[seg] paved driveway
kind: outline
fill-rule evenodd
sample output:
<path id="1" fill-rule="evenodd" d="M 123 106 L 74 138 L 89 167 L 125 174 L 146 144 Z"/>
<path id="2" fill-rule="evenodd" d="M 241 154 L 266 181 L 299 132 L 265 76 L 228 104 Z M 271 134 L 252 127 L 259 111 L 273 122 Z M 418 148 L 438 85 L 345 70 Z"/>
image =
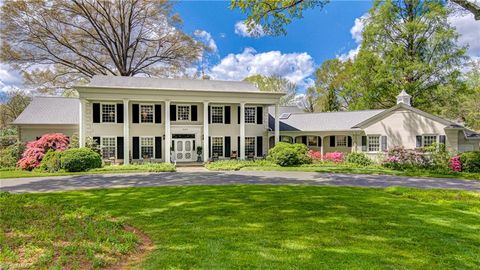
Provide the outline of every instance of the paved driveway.
<path id="1" fill-rule="evenodd" d="M 87 189 L 102 188 L 134 187 L 157 186 L 190 185 L 214 185 L 237 184 L 262 184 L 281 185 L 285 184 L 304 185 L 314 185 L 323 186 L 327 185 L 367 187 L 377 187 L 400 186 L 422 188 L 438 188 L 480 191 L 480 181 L 472 181 L 456 179 L 416 178 L 399 176 L 336 174 L 308 172 L 276 172 L 248 171 L 230 172 L 187 171 L 172 173 L 145 173 L 69 176 L 33 178 L 25 178 L 0 180 L 0 191 L 19 192 L 42 192 Z"/>

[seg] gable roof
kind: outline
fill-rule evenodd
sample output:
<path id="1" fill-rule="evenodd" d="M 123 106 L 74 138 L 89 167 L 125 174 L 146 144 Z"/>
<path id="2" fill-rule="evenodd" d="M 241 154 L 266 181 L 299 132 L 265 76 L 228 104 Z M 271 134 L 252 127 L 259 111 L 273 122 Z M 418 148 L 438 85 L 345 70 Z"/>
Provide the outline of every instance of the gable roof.
<path id="1" fill-rule="evenodd" d="M 180 79 L 163 78 L 141 77 L 109 76 L 95 75 L 87 86 L 77 86 L 77 88 L 116 88 L 162 90 L 194 91 L 226 92 L 243 92 L 266 93 L 273 93 L 271 92 L 262 92 L 252 83 L 241 81 L 230 81 L 210 80 L 190 79 L 178 78 Z"/>
<path id="2" fill-rule="evenodd" d="M 77 125 L 79 122 L 79 99 L 75 98 L 55 97 L 34 97 L 30 103 L 20 115 L 15 120 L 12 124 L 68 124 Z"/>
<path id="3" fill-rule="evenodd" d="M 280 120 L 280 131 L 341 131 L 350 130 L 357 124 L 383 112 L 385 110 L 365 110 L 361 111 L 332 112 L 310 113 L 292 113 L 287 117 Z M 274 116 L 270 115 L 269 118 L 269 126 L 272 130 L 274 127 Z"/>

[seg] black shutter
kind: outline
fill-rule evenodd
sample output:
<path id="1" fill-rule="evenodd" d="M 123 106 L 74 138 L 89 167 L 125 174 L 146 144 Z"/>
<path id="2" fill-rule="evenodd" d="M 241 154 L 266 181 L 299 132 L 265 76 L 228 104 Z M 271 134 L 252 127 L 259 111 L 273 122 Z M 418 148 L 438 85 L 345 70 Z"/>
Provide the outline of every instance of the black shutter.
<path id="1" fill-rule="evenodd" d="M 210 125 L 211 121 L 211 106 L 208 106 L 208 122 Z"/>
<path id="2" fill-rule="evenodd" d="M 367 152 L 367 136 L 362 136 L 362 150 L 363 152 Z"/>
<path id="3" fill-rule="evenodd" d="M 262 157 L 263 155 L 263 137 L 261 136 L 257 136 L 256 141 L 256 147 L 257 157 Z"/>
<path id="4" fill-rule="evenodd" d="M 162 157 L 162 137 L 155 137 L 155 159 L 161 159 Z"/>
<path id="5" fill-rule="evenodd" d="M 307 145 L 307 136 L 303 136 L 301 137 L 302 143 L 303 144 Z"/>
<path id="6" fill-rule="evenodd" d="M 229 106 L 225 106 L 224 109 L 224 120 L 225 118 L 224 123 L 226 124 L 230 124 L 231 122 L 231 107 Z"/>
<path id="7" fill-rule="evenodd" d="M 100 123 L 100 103 L 93 103 L 93 123 Z"/>
<path id="8" fill-rule="evenodd" d="M 140 158 L 140 154 L 139 149 L 140 151 L 139 147 L 140 149 L 139 141 L 139 137 L 133 137 L 133 139 L 132 137 L 133 141 L 132 158 L 134 159 L 138 159 Z"/>
<path id="9" fill-rule="evenodd" d="M 209 136 L 208 139 L 208 146 L 209 150 L 208 148 L 209 152 L 208 150 L 209 154 L 209 159 L 212 155 L 212 151 L 211 142 L 211 136 Z"/>
<path id="10" fill-rule="evenodd" d="M 117 159 L 124 159 L 124 137 L 117 137 Z"/>
<path id="11" fill-rule="evenodd" d="M 123 104 L 117 104 L 117 109 L 116 113 L 117 123 L 123 123 L 124 121 L 124 109 Z"/>
<path id="12" fill-rule="evenodd" d="M 170 105 L 170 121 L 176 121 L 177 117 L 176 112 L 176 105 Z"/>
<path id="13" fill-rule="evenodd" d="M 238 136 L 237 139 L 237 147 L 238 157 L 240 157 L 241 149 L 240 140 L 240 136 Z"/>
<path id="14" fill-rule="evenodd" d="M 318 148 L 319 147 L 323 146 L 322 145 L 322 137 L 318 136 L 317 141 Z"/>
<path id="15" fill-rule="evenodd" d="M 97 145 L 99 148 L 101 144 L 101 141 L 100 137 L 96 136 L 97 137 L 93 137 L 93 140 Z M 37 141 L 39 139 L 38 137 Z"/>
<path id="16" fill-rule="evenodd" d="M 335 147 L 335 136 L 330 136 L 330 147 Z"/>
<path id="17" fill-rule="evenodd" d="M 241 117 L 240 112 L 241 114 L 240 108 L 242 107 L 238 106 L 237 109 L 237 119 L 239 125 L 240 123 L 240 119 Z"/>
<path id="18" fill-rule="evenodd" d="M 230 157 L 231 155 L 231 138 L 230 136 L 226 136 L 224 139 L 225 146 L 224 149 L 224 157 Z"/>
<path id="19" fill-rule="evenodd" d="M 160 123 L 163 121 L 161 120 L 162 114 L 162 108 L 161 104 L 156 104 L 154 105 L 155 117 L 155 123 Z"/>
<path id="20" fill-rule="evenodd" d="M 418 135 L 416 137 L 416 146 L 417 148 L 422 146 L 422 136 Z"/>
<path id="21" fill-rule="evenodd" d="M 263 124 L 263 107 L 259 106 L 257 108 L 257 118 L 256 120 L 257 124 Z"/>
<path id="22" fill-rule="evenodd" d="M 386 151 L 387 149 L 387 136 L 381 136 L 381 151 Z"/>
<path id="23" fill-rule="evenodd" d="M 139 104 L 132 104 L 132 123 L 139 123 L 139 115 L 140 117 L 139 108 Z"/>
<path id="24" fill-rule="evenodd" d="M 191 105 L 191 121 L 196 121 L 198 120 L 197 105 Z"/>
<path id="25" fill-rule="evenodd" d="M 352 147 L 352 137 L 351 136 L 347 136 L 347 145 L 348 147 Z"/>
<path id="26" fill-rule="evenodd" d="M 440 135 L 439 138 L 439 143 L 441 144 L 445 144 L 446 142 L 446 136 L 444 135 Z"/>

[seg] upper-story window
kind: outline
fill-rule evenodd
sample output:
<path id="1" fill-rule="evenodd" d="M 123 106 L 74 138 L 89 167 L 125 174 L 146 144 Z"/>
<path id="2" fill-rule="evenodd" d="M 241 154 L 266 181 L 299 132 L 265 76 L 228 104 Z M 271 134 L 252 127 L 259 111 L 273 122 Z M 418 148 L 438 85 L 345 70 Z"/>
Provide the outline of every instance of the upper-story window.
<path id="1" fill-rule="evenodd" d="M 152 105 L 140 105 L 140 115 L 141 123 L 153 123 L 154 121 L 154 106 Z"/>
<path id="2" fill-rule="evenodd" d="M 245 123 L 256 123 L 256 107 L 245 107 Z"/>
<path id="3" fill-rule="evenodd" d="M 224 107 L 222 106 L 211 106 L 211 122 L 214 123 L 224 123 Z"/>
<path id="4" fill-rule="evenodd" d="M 102 122 L 107 123 L 115 123 L 116 121 L 116 105 L 114 104 L 102 104 Z"/>
<path id="5" fill-rule="evenodd" d="M 180 121 L 189 121 L 190 119 L 190 105 L 177 105 L 177 120 Z"/>

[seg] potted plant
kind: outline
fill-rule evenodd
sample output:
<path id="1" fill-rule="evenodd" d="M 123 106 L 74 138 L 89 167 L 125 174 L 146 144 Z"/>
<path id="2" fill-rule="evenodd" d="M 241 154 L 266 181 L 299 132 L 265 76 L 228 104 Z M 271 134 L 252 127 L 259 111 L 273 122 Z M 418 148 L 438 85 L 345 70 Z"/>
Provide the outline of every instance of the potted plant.
<path id="1" fill-rule="evenodd" d="M 196 150 L 197 156 L 197 162 L 201 162 L 202 160 L 202 156 L 203 150 L 202 146 L 197 146 Z"/>

